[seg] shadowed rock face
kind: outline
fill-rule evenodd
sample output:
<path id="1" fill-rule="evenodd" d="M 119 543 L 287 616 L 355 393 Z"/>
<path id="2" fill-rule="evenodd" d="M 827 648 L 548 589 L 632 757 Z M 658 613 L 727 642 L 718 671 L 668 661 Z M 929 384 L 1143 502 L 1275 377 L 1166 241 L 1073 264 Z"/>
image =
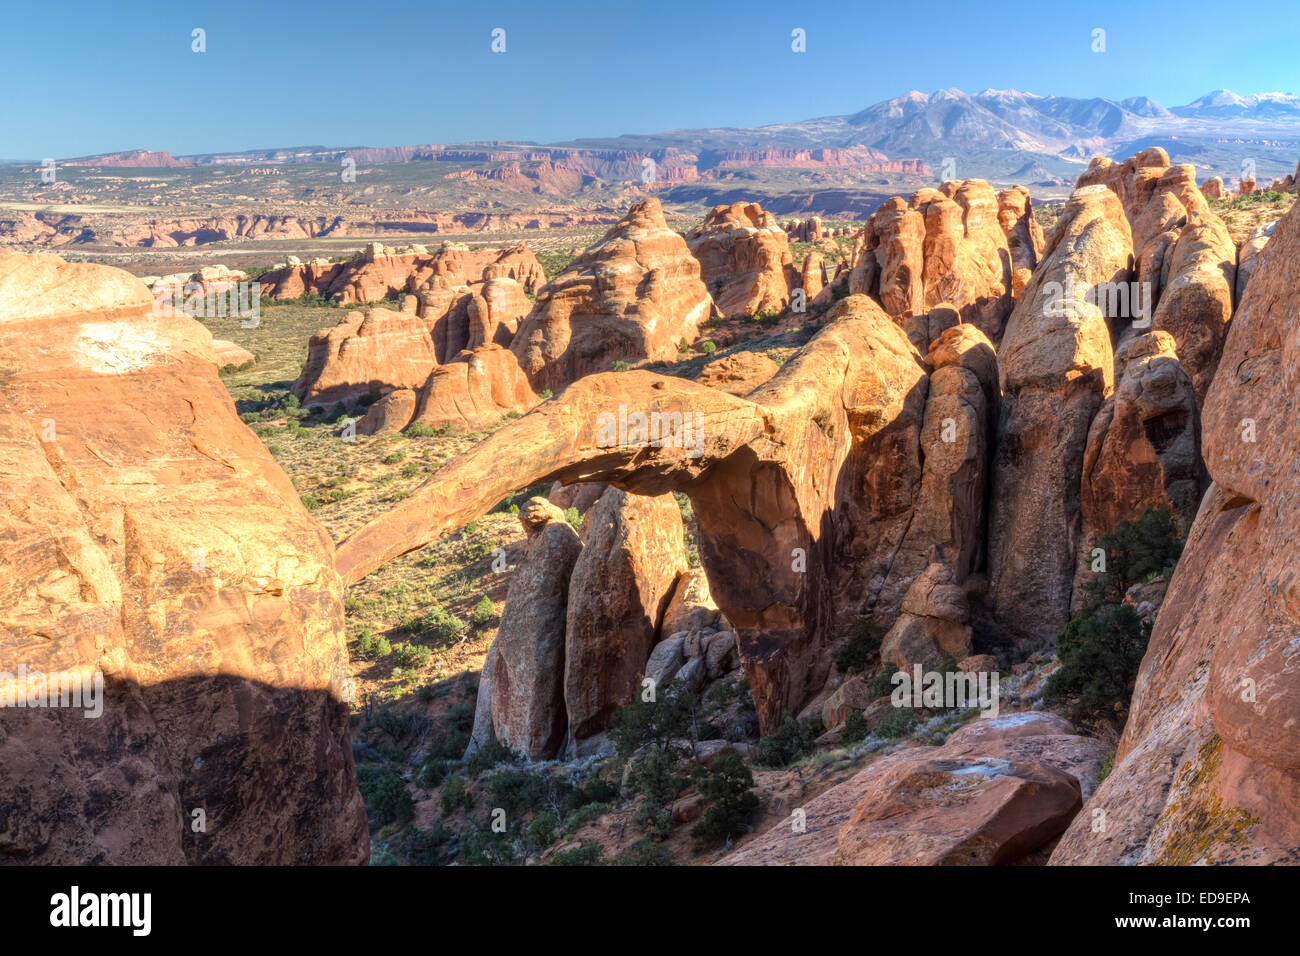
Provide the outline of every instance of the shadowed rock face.
<path id="1" fill-rule="evenodd" d="M 1278 224 L 1267 259 L 1258 266 L 1228 332 L 1223 355 L 1203 409 L 1204 457 L 1214 484 L 1204 499 L 1158 617 L 1140 672 L 1113 770 L 1054 852 L 1052 863 L 1300 863 L 1300 656 L 1293 652 L 1300 637 L 1295 534 L 1300 488 L 1295 462 L 1300 450 L 1300 340 L 1300 212 L 1294 207 Z M 1088 823 L 1103 809 L 1108 827 L 1095 833 Z"/>
<path id="2" fill-rule="evenodd" d="M 42 863 L 364 863 L 369 855 L 365 812 L 356 785 L 341 687 L 347 673 L 341 593 L 329 538 L 307 513 L 288 479 L 239 417 L 219 377 L 207 330 L 184 315 L 154 317 L 145 285 L 121 270 L 64 263 L 54 256 L 0 256 L 0 640 L 0 670 L 13 673 L 20 663 L 44 674 L 103 671 L 103 717 L 86 720 L 81 710 L 0 708 L 0 840 L 6 860 Z M 194 833 L 190 824 L 195 809 L 206 811 L 206 833 Z"/>
<path id="3" fill-rule="evenodd" d="M 1003 392 L 989 535 L 989 567 L 994 612 L 1014 634 L 1027 638 L 1054 635 L 1068 618 L 1081 524 L 1079 481 L 1090 424 L 1100 405 L 1113 389 L 1113 358 L 1106 318 L 1095 302 L 1085 300 L 1082 291 L 1103 282 L 1126 282 L 1132 257 L 1128 226 L 1116 195 L 1103 185 L 1077 189 L 1063 211 L 1043 263 L 1021 295 L 1007 326 L 998 358 Z M 1079 292 L 1075 298 L 1061 292 L 1072 285 Z"/>
<path id="4" fill-rule="evenodd" d="M 1158 331 L 1122 341 L 1115 354 L 1118 382 L 1115 392 L 1106 399 L 1090 427 L 1080 481 L 1084 544 L 1079 548 L 1075 608 L 1080 608 L 1092 550 L 1100 537 L 1127 521 L 1137 521 L 1149 508 L 1168 510 L 1183 533 L 1192 525 L 1203 491 L 1200 451 L 1200 422 L 1192 382 L 1177 359 L 1174 340 L 1168 333 Z"/>
<path id="5" fill-rule="evenodd" d="M 919 443 L 927 384 L 926 368 L 897 325 L 866 297 L 850 296 L 831 310 L 827 326 L 771 379 L 744 399 L 683 380 L 639 371 L 588 376 L 443 467 L 396 509 L 364 526 L 340 545 L 339 560 L 344 581 L 355 581 L 384 563 L 464 524 L 516 488 L 547 480 L 606 482 L 633 493 L 653 496 L 677 489 L 690 495 L 701 531 L 701 557 L 714 599 L 733 626 L 763 727 L 774 727 L 785 709 L 796 711 L 824 684 L 837 626 L 865 613 L 897 614 L 900 592 L 891 610 L 882 605 L 880 591 L 910 521 L 921 470 Z M 675 415 L 692 426 L 679 440 L 648 446 L 630 429 L 611 445 L 608 430 L 621 411 L 660 421 Z"/>
<path id="6" fill-rule="evenodd" d="M 713 314 L 714 305 L 700 276 L 700 266 L 681 237 L 666 225 L 659 200 L 651 198 L 636 203 L 619 223 L 543 288 L 531 313 L 521 321 L 512 349 L 535 390 L 557 390 L 589 373 L 607 370 L 612 361 L 675 360 L 680 341 L 693 342 L 698 336 L 698 323 Z"/>

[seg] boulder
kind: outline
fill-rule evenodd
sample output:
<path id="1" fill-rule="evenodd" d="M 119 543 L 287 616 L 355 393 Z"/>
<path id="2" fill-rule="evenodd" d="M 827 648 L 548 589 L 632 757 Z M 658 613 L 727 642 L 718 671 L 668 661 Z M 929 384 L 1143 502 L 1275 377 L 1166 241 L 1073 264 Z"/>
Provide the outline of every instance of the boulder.
<path id="1" fill-rule="evenodd" d="M 951 568 L 946 564 L 935 562 L 919 575 L 908 590 L 899 617 L 883 639 L 880 652 L 881 660 L 909 673 L 914 665 L 919 664 L 928 670 L 936 669 L 948 659 L 962 660 L 971 654 L 972 629 L 969 624 L 969 610 L 965 596 Z"/>
<path id="2" fill-rule="evenodd" d="M 499 345 L 484 345 L 472 351 L 462 352 L 447 364 L 434 367 L 418 391 L 415 411 L 411 423 L 433 428 L 442 428 L 454 433 L 472 432 L 498 423 L 506 415 L 523 413 L 538 403 L 538 396 L 532 391 L 513 354 Z"/>
<path id="3" fill-rule="evenodd" d="M 1238 251 L 1238 255 L 1234 296 L 1234 303 L 1239 306 L 1245 295 L 1248 283 L 1256 267 L 1262 260 L 1261 254 L 1276 230 L 1277 220 L 1257 226 L 1248 236 Z"/>
<path id="4" fill-rule="evenodd" d="M 418 399 L 417 392 L 411 389 L 403 388 L 389 393 L 370 406 L 356 426 L 357 434 L 372 435 L 404 429 L 410 422 L 416 411 Z"/>
<path id="5" fill-rule="evenodd" d="M 240 367 L 256 362 L 256 355 L 231 341 L 214 339 L 212 345 L 219 368 Z"/>
<path id="6" fill-rule="evenodd" d="M 667 635 L 685 631 L 697 631 L 707 628 L 718 629 L 721 615 L 711 596 L 708 580 L 702 567 L 685 570 L 678 578 L 669 604 L 663 616 L 662 629 Z"/>

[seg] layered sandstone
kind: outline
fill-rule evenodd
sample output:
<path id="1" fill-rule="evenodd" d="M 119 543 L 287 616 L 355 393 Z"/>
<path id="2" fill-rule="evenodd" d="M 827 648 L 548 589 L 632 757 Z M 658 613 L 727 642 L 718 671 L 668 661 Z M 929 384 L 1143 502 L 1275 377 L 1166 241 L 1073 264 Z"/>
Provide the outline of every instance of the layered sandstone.
<path id="1" fill-rule="evenodd" d="M 150 294 L 141 281 L 117 269 L 65 263 L 56 257 L 8 255 L 0 257 L 0 466 L 6 545 L 0 549 L 0 671 L 103 674 L 102 717 L 87 720 L 79 708 L 0 709 L 0 829 L 8 860 L 50 864 L 228 864 L 364 863 L 368 856 L 367 825 L 348 742 L 347 669 L 341 586 L 333 565 L 333 546 L 260 441 L 242 424 L 218 374 L 209 332 L 187 316 L 152 314 Z"/>
<path id="2" fill-rule="evenodd" d="M 698 227 L 685 237 L 692 255 L 699 261 L 701 278 L 723 316 L 748 317 L 779 312 L 790 303 L 790 282 L 793 266 L 786 235 L 772 215 L 757 204 L 739 202 L 713 208 Z"/>
<path id="3" fill-rule="evenodd" d="M 541 290 L 534 308 L 521 322 L 511 348 L 535 390 L 558 390 L 589 373 L 606 370 L 613 361 L 675 360 L 679 344 L 696 340 L 699 322 L 713 314 L 714 304 L 700 276 L 700 266 L 681 237 L 666 225 L 659 200 L 651 198 L 636 203 L 621 221 Z"/>

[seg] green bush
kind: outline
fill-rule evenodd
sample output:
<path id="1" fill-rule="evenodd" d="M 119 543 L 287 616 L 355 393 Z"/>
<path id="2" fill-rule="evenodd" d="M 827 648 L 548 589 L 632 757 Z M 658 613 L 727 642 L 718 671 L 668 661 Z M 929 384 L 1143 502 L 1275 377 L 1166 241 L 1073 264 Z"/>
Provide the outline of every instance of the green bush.
<path id="1" fill-rule="evenodd" d="M 856 710 L 849 710 L 840 735 L 840 743 L 845 745 L 859 742 L 868 735 L 869 729 L 862 711 Z"/>
<path id="2" fill-rule="evenodd" d="M 398 665 L 403 667 L 422 668 L 430 663 L 432 656 L 431 649 L 422 645 L 407 643 L 397 645 L 395 660 Z"/>
<path id="3" fill-rule="evenodd" d="M 780 727 L 771 734 L 760 739 L 755 756 L 755 763 L 761 766 L 779 768 L 787 766 L 796 760 L 812 751 L 815 740 L 819 733 L 818 722 L 810 721 L 801 723 L 786 711 Z"/>
<path id="4" fill-rule="evenodd" d="M 423 762 L 415 777 L 416 785 L 425 790 L 432 790 L 441 784 L 446 777 L 448 763 L 445 759 L 431 758 Z"/>
<path id="5" fill-rule="evenodd" d="M 843 675 L 863 672 L 871 660 L 879 654 L 885 631 L 865 618 L 855 623 L 849 636 L 836 650 L 833 660 L 838 671 Z"/>
<path id="6" fill-rule="evenodd" d="M 1097 546 L 1105 552 L 1106 570 L 1084 585 L 1088 604 L 1120 604 L 1129 588 L 1175 566 L 1183 546 L 1170 512 L 1164 509 L 1149 509 L 1135 522 L 1124 522 L 1111 532 L 1100 537 Z"/>
<path id="7" fill-rule="evenodd" d="M 571 507 L 564 509 L 564 518 L 574 529 L 581 529 L 582 518 L 576 507 Z"/>
<path id="8" fill-rule="evenodd" d="M 471 779 L 476 778 L 484 772 L 504 762 L 515 762 L 518 757 L 507 747 L 496 740 L 492 739 L 483 744 L 471 754 L 467 761 L 466 772 Z"/>
<path id="9" fill-rule="evenodd" d="M 397 449 L 381 459 L 381 463 L 388 465 L 394 465 L 404 461 L 407 452 L 403 449 Z"/>
<path id="10" fill-rule="evenodd" d="M 473 806 L 473 797 L 467 787 L 465 779 L 458 774 L 453 774 L 445 781 L 440 797 L 440 802 L 444 815 L 450 815 L 458 809 L 470 810 Z"/>
<path id="11" fill-rule="evenodd" d="M 600 865 L 603 861 L 603 851 L 600 844 L 595 842 L 587 842 L 577 849 L 560 852 L 553 855 L 548 865 L 557 866 L 593 866 Z"/>
<path id="12" fill-rule="evenodd" d="M 882 739 L 896 739 L 904 737 L 911 733 L 919 723 L 919 718 L 913 709 L 904 707 L 894 709 L 890 715 L 876 727 L 875 734 Z"/>
<path id="13" fill-rule="evenodd" d="M 868 697 L 873 700 L 883 696 L 891 695 L 894 689 L 893 677 L 896 672 L 892 664 L 885 664 L 881 669 L 866 685 Z"/>
<path id="14" fill-rule="evenodd" d="M 1108 604 L 1085 609 L 1064 627 L 1058 639 L 1059 668 L 1049 677 L 1044 689 L 1044 700 L 1050 702 L 1069 701 L 1070 716 L 1075 720 L 1098 719 L 1122 721 L 1150 635 L 1148 628 L 1130 605 Z"/>
<path id="15" fill-rule="evenodd" d="M 442 854 L 440 848 L 449 841 L 451 834 L 445 827 L 441 820 L 434 820 L 428 830 L 422 830 L 414 826 L 407 827 L 401 834 L 401 850 L 408 860 L 417 865 L 436 865 L 441 862 Z"/>
<path id="16" fill-rule="evenodd" d="M 700 343 L 698 347 L 700 352 L 706 355 L 713 355 L 717 350 L 717 344 L 711 341 L 707 340 Z"/>
<path id="17" fill-rule="evenodd" d="M 759 806 L 759 799 L 750 789 L 754 783 L 752 773 L 737 753 L 729 751 L 716 758 L 699 784 L 699 790 L 707 805 L 704 817 L 691 829 L 691 835 L 698 839 L 718 843 L 736 838 L 748 832 L 750 821 Z"/>
<path id="18" fill-rule="evenodd" d="M 648 837 L 639 840 L 632 844 L 628 849 L 611 860 L 612 865 L 625 866 L 676 866 L 677 862 L 668 848 Z"/>
<path id="19" fill-rule="evenodd" d="M 508 817 L 512 818 L 540 810 L 552 788 L 544 775 L 511 768 L 498 771 L 492 775 L 488 783 L 488 789 L 492 806 L 505 809 Z"/>
<path id="20" fill-rule="evenodd" d="M 460 844 L 460 862 L 466 865 L 477 866 L 496 866 L 512 864 L 516 859 L 515 838 L 509 831 L 502 833 L 493 832 L 489 827 L 474 827 L 462 834 Z"/>
<path id="21" fill-rule="evenodd" d="M 414 816 L 413 801 L 402 777 L 390 769 L 361 766 L 357 771 L 359 789 L 365 802 L 372 827 L 408 823 Z"/>
<path id="22" fill-rule="evenodd" d="M 496 608 L 490 598 L 484 595 L 476 605 L 471 616 L 472 625 L 479 628 L 484 627 L 497 620 Z"/>
<path id="23" fill-rule="evenodd" d="M 610 364 L 611 371 L 618 372 L 626 371 L 631 368 L 631 364 L 629 362 L 619 359 L 621 360 L 615 360 Z"/>
<path id="24" fill-rule="evenodd" d="M 557 838 L 559 834 L 559 820 L 555 812 L 547 810 L 537 814 L 528 827 L 528 840 L 532 846 L 540 849 L 550 846 Z"/>

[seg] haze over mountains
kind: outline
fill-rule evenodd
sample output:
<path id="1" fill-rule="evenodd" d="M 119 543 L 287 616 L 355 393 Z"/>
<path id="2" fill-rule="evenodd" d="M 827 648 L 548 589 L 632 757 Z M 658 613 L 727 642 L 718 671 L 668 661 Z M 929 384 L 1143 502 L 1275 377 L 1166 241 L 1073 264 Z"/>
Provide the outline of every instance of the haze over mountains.
<path id="1" fill-rule="evenodd" d="M 1023 169 L 1070 179 L 1092 155 L 1122 156 L 1156 144 L 1168 150 L 1174 162 L 1193 162 L 1200 168 L 1232 175 L 1245 158 L 1255 161 L 1262 179 L 1290 171 L 1300 136 L 1300 95 L 1276 92 L 1242 95 L 1226 90 L 1214 90 L 1188 104 L 1168 108 L 1144 95 L 1121 100 L 1044 96 L 1012 90 L 986 90 L 973 94 L 946 88 L 929 94 L 912 91 L 856 112 L 751 128 L 703 128 L 578 139 L 546 146 L 506 141 L 452 146 L 349 147 L 311 146 L 190 155 L 173 160 L 159 153 L 125 162 L 129 165 L 240 165 L 253 163 L 336 161 L 349 154 L 360 162 L 453 161 L 465 162 L 564 161 L 575 151 L 613 151 L 650 155 L 667 162 L 659 172 L 666 178 L 688 179 L 712 169 L 778 165 L 842 166 L 869 170 L 886 160 L 919 159 L 936 171 L 949 156 L 963 164 L 959 174 L 1009 180 Z M 754 155 L 769 151 L 852 151 L 811 157 Z M 597 176 L 622 175 L 623 171 L 595 165 L 588 172 Z M 618 167 L 640 169 L 625 156 Z M 79 158 L 84 162 L 104 161 L 101 156 Z M 674 170 L 693 165 L 695 172 Z"/>

